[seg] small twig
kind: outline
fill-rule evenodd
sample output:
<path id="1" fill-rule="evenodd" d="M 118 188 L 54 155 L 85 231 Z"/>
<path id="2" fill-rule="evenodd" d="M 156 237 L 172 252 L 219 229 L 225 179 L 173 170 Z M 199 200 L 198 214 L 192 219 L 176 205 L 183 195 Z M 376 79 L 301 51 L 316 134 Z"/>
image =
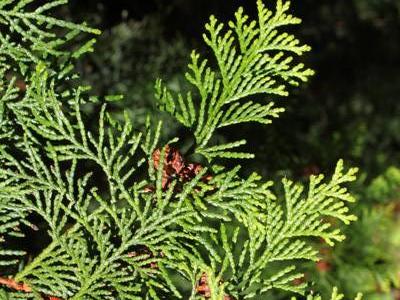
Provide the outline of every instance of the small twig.
<path id="1" fill-rule="evenodd" d="M 3 285 L 9 288 L 14 290 L 23 292 L 28 293 L 32 292 L 32 290 L 30 286 L 25 283 L 20 283 L 11 278 L 4 278 L 0 277 L 0 285 Z M 61 300 L 63 299 L 53 296 L 44 295 L 43 298 L 45 300 Z"/>
<path id="2" fill-rule="evenodd" d="M 27 284 L 23 283 L 19 283 L 14 280 L 15 279 L 5 278 L 1 278 L 0 276 L 0 284 L 3 285 L 4 285 L 11 289 L 28 293 L 32 291 L 32 290 Z"/>

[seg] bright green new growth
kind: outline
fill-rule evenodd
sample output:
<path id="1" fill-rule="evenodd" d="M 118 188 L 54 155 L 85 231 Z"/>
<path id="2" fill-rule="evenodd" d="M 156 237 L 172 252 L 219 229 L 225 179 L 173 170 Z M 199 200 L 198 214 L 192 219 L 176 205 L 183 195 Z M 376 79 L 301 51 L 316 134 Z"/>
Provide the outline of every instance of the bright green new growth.
<path id="1" fill-rule="evenodd" d="M 186 78 L 196 89 L 200 100 L 198 104 L 193 99 L 194 95 L 190 91 L 186 95 L 180 94 L 174 96 L 158 81 L 156 87 L 158 100 L 162 108 L 176 117 L 179 122 L 193 130 L 197 145 L 196 152 L 204 155 L 210 160 L 216 157 L 245 158 L 253 158 L 250 154 L 230 151 L 246 142 L 240 141 L 214 147 L 209 147 L 210 138 L 217 129 L 235 124 L 247 122 L 257 122 L 263 124 L 269 124 L 272 118 L 276 118 L 283 110 L 270 101 L 266 105 L 251 101 L 240 101 L 259 94 L 266 94 L 270 96 L 288 96 L 287 85 L 297 85 L 315 73 L 311 69 L 306 69 L 302 63 L 294 63 L 291 54 L 301 55 L 310 50 L 309 46 L 300 44 L 294 35 L 279 31 L 281 26 L 299 24 L 301 20 L 287 13 L 290 6 L 290 2 L 277 1 L 275 13 L 266 8 L 261 1 L 257 1 L 258 15 L 258 21 L 251 21 L 241 8 L 235 13 L 235 21 L 229 22 L 229 29 L 224 31 L 224 24 L 219 23 L 214 16 L 210 16 L 210 21 L 206 26 L 207 33 L 202 36 L 214 55 L 218 66 L 216 70 L 210 67 L 207 59 L 201 59 L 199 54 L 193 51 Z"/>
<path id="2" fill-rule="evenodd" d="M 322 175 L 311 177 L 307 187 L 282 179 L 283 192 L 273 191 L 273 182 L 265 182 L 256 172 L 245 178 L 240 175 L 240 166 L 230 169 L 212 164 L 215 157 L 250 158 L 250 154 L 231 151 L 245 142 L 239 141 L 222 145 L 209 146 L 210 139 L 218 128 L 242 122 L 268 123 L 282 111 L 271 103 L 261 104 L 245 99 L 258 94 L 287 95 L 287 85 L 305 81 L 312 71 L 292 62 L 289 52 L 300 55 L 309 49 L 291 35 L 276 31 L 279 26 L 300 23 L 299 19 L 286 14 L 290 3 L 278 1 L 275 13 L 270 11 L 258 0 L 259 21 L 250 23 L 240 8 L 236 15 L 236 21 L 229 23 L 231 29 L 223 34 L 221 26 L 213 16 L 206 28 L 208 33 L 204 38 L 216 57 L 218 69 L 214 71 L 194 51 L 186 78 L 197 88 L 197 93 L 180 94 L 175 97 L 158 81 L 156 91 L 158 102 L 181 123 L 192 130 L 196 139 L 195 152 L 206 156 L 211 164 L 186 181 L 176 175 L 167 185 L 164 181 L 164 158 L 169 149 L 159 144 L 162 125 L 153 126 L 150 118 L 146 132 L 137 132 L 128 117 L 121 121 L 114 120 L 106 105 L 89 96 L 87 87 L 66 88 L 64 74 L 70 73 L 70 64 L 53 65 L 50 55 L 76 57 L 90 50 L 91 40 L 74 53 L 58 51 L 64 40 L 51 30 L 56 26 L 77 35 L 78 31 L 98 33 L 86 27 L 58 20 L 42 14 L 65 1 L 51 1 L 30 13 L 23 9 L 36 1 L 3 1 L 0 5 L 0 21 L 23 36 L 20 22 L 29 28 L 31 39 L 12 41 L 12 33 L 2 33 L 0 58 L 3 63 L 0 91 L 0 246 L 1 277 L 9 276 L 30 286 L 32 293 L 20 293 L 4 288 L 1 295 L 10 299 L 42 299 L 44 294 L 68 299 L 205 299 L 198 291 L 199 279 L 205 274 L 210 291 L 209 299 L 224 299 L 225 294 L 234 299 L 250 299 L 276 289 L 302 294 L 306 293 L 306 284 L 294 284 L 295 279 L 304 277 L 295 267 L 302 260 L 318 261 L 318 255 L 309 238 L 323 238 L 330 246 L 344 238 L 339 229 L 334 229 L 328 220 L 337 219 L 347 224 L 356 218 L 348 212 L 347 202 L 355 201 L 343 185 L 354 180 L 356 169 L 345 170 L 342 161 L 338 162 L 332 177 L 326 181 Z M 40 229 L 50 237 L 50 243 L 42 245 L 41 253 L 32 258 L 9 240 L 14 237 L 24 239 L 24 233 L 37 228 L 36 219 L 41 221 Z M 27 90 L 21 92 L 15 85 L 15 79 L 8 80 L 10 75 L 23 76 Z M 95 122 L 83 112 L 88 107 L 98 108 Z M 160 160 L 156 163 L 153 152 L 160 148 Z M 10 57 L 23 69 L 13 68 Z M 334 292 L 332 300 L 342 299 Z"/>

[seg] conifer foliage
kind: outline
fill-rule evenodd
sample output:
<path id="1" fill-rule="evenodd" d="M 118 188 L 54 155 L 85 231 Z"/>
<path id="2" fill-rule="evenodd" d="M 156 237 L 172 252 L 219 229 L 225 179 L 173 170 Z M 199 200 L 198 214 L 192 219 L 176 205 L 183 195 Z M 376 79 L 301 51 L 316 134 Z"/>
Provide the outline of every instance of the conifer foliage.
<path id="1" fill-rule="evenodd" d="M 124 120 L 115 120 L 108 108 L 115 97 L 99 99 L 90 94 L 90 87 L 77 85 L 71 87 L 64 82 L 73 79 L 79 83 L 79 76 L 73 73 L 73 61 L 92 49 L 94 39 L 86 35 L 100 34 L 98 30 L 57 19 L 50 12 L 67 1 L 3 0 L 0 4 L 1 41 L 0 50 L 0 274 L 1 296 L 6 299 L 252 299 L 278 289 L 301 295 L 307 292 L 302 273 L 295 268 L 304 260 L 318 260 L 318 254 L 312 245 L 312 238 L 322 239 L 331 246 L 345 237 L 334 226 L 336 219 L 347 224 L 356 218 L 348 212 L 347 202 L 355 201 L 344 186 L 355 179 L 356 168 L 346 169 L 340 160 L 331 177 L 311 176 L 306 187 L 285 178 L 278 189 L 255 173 L 246 177 L 241 175 L 239 164 L 232 168 L 224 167 L 220 158 L 252 158 L 253 154 L 236 151 L 246 140 L 217 144 L 211 139 L 219 128 L 245 122 L 269 123 L 284 110 L 271 102 L 269 97 L 288 96 L 287 88 L 306 80 L 314 72 L 295 60 L 310 48 L 291 35 L 280 30 L 282 26 L 301 23 L 299 19 L 288 14 L 290 2 L 278 0 L 274 11 L 258 0 L 258 20 L 252 22 L 240 8 L 227 28 L 212 16 L 206 27 L 205 41 L 216 59 L 210 62 L 193 51 L 186 78 L 195 89 L 174 95 L 159 79 L 156 84 L 156 98 L 160 107 L 190 129 L 195 138 L 194 153 L 204 156 L 208 161 L 207 167 L 186 158 L 176 146 L 179 136 L 165 144 L 161 144 L 162 123 L 149 118 L 145 132 L 136 131 L 127 115 Z M 39 252 L 21 246 L 34 230 L 49 238 L 41 240 Z M 248 98 L 265 94 L 269 101 L 263 104 Z M 96 120 L 86 115 L 87 107 L 97 112 Z M 78 47 L 69 45 L 78 39 L 83 46 Z M 331 299 L 343 299 L 335 290 Z M 306 299 L 321 299 L 311 295 Z"/>

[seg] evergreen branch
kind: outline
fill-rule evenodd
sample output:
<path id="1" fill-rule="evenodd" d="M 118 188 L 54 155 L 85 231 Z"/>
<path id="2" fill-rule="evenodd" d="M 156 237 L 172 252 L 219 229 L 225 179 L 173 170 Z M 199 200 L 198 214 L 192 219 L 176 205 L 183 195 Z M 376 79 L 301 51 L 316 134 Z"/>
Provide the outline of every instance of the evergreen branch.
<path id="1" fill-rule="evenodd" d="M 240 165 L 230 169 L 212 164 L 216 158 L 253 158 L 252 154 L 235 151 L 247 142 L 243 140 L 216 145 L 209 144 L 218 128 L 246 122 L 269 123 L 283 111 L 270 101 L 266 104 L 244 100 L 262 94 L 273 96 L 287 96 L 287 87 L 307 80 L 314 73 L 293 59 L 293 55 L 301 56 L 310 49 L 292 35 L 280 31 L 280 27 L 300 23 L 299 19 L 287 13 L 290 2 L 278 0 L 275 11 L 270 11 L 258 0 L 258 21 L 251 21 L 240 8 L 226 29 L 213 15 L 206 27 L 205 42 L 215 56 L 215 67 L 193 50 L 186 78 L 196 90 L 174 96 L 159 80 L 156 84 L 156 97 L 160 106 L 193 132 L 195 139 L 194 152 L 205 157 L 210 164 L 206 167 L 191 161 L 171 146 L 179 139 L 174 137 L 165 147 L 159 147 L 163 123 L 154 126 L 148 117 L 143 134 L 135 130 L 126 113 L 121 121 L 114 120 L 107 105 L 91 101 L 87 86 L 64 90 L 64 80 L 71 70 L 70 60 L 92 49 L 94 40 L 89 40 L 73 53 L 63 47 L 81 32 L 96 34 L 100 33 L 82 24 L 78 25 L 51 17 L 48 13 L 57 6 L 65 4 L 66 0 L 48 1 L 32 11 L 32 0 L 5 0 L 0 3 L 0 22 L 15 32 L 0 35 L 0 138 L 4 143 L 0 148 L 0 264 L 13 278 L 0 277 L 0 284 L 16 291 L 25 292 L 22 297 L 39 299 L 44 295 L 62 299 L 140 299 L 181 298 L 186 295 L 179 282 L 185 280 L 192 285 L 191 299 L 227 300 L 256 297 L 275 289 L 304 294 L 305 284 L 293 285 L 302 275 L 296 271 L 296 263 L 301 260 L 317 261 L 318 255 L 308 238 L 322 238 L 330 245 L 345 238 L 342 232 L 332 227 L 336 219 L 347 224 L 355 219 L 346 205 L 355 200 L 343 185 L 354 180 L 356 168 L 345 171 L 340 160 L 331 179 L 324 182 L 322 175 L 311 176 L 308 189 L 287 179 L 282 180 L 284 195 L 275 195 L 271 190 L 272 182 L 264 182 L 258 174 L 240 176 Z M 43 246 L 40 254 L 28 260 L 25 252 L 10 246 L 6 240 L 13 236 L 24 238 L 20 225 L 47 231 L 51 243 Z M 18 63 L 23 79 L 24 89 L 16 89 L 16 79 L 8 80 L 12 60 Z M 95 130 L 90 130 L 93 119 L 85 115 L 83 106 L 99 107 Z M 40 226 L 29 222 L 32 217 L 42 220 Z M 338 300 L 343 296 L 334 291 L 331 299 Z M 56 72 L 52 69 L 56 61 L 61 63 Z"/>
<path id="2" fill-rule="evenodd" d="M 340 159 L 330 181 L 322 183 L 323 176 L 311 176 L 307 195 L 302 186 L 284 178 L 283 183 L 285 194 L 285 203 L 280 203 L 268 189 L 268 184 L 265 191 L 257 182 L 237 182 L 233 180 L 236 171 L 227 172 L 225 183 L 221 182 L 219 177 L 215 177 L 219 189 L 209 198 L 214 200 L 214 205 L 219 206 L 221 201 L 223 209 L 235 215 L 235 219 L 246 225 L 248 239 L 244 244 L 236 246 L 240 248 L 241 256 L 234 258 L 232 250 L 226 242 L 229 238 L 225 226 L 221 227 L 220 232 L 221 238 L 217 242 L 223 250 L 224 263 L 222 264 L 210 257 L 213 265 L 217 265 L 221 274 L 229 274 L 229 265 L 234 276 L 228 275 L 224 278 L 230 283 L 228 286 L 229 294 L 247 298 L 251 298 L 275 288 L 297 293 L 304 294 L 306 284 L 293 285 L 293 281 L 304 276 L 295 271 L 294 261 L 303 260 L 318 261 L 318 252 L 304 239 L 311 237 L 323 238 L 329 245 L 333 245 L 334 241 L 340 241 L 344 238 L 339 229 L 330 229 L 332 225 L 325 220 L 325 216 L 334 217 L 346 223 L 355 220 L 354 216 L 348 214 L 348 210 L 343 201 L 352 202 L 353 198 L 342 185 L 355 179 L 356 167 L 344 172 L 343 163 Z M 277 269 L 276 273 L 270 275 L 269 279 L 264 278 L 268 269 Z M 228 202 L 231 197 L 235 200 L 239 200 L 240 206 L 230 206 L 233 202 L 237 205 L 236 201 Z M 241 199 L 239 191 L 246 191 L 245 197 Z M 232 240 L 236 240 L 237 232 L 232 232 Z M 241 205 L 245 213 L 238 213 Z M 246 221 L 246 213 L 250 219 Z M 261 212 L 257 213 L 261 207 Z"/>
<path id="3" fill-rule="evenodd" d="M 16 62 L 19 67 L 19 70 L 23 75 L 29 67 L 42 61 L 49 65 L 50 57 L 78 58 L 81 54 L 94 50 L 92 48 L 95 39 L 90 40 L 74 53 L 64 50 L 63 47 L 80 33 L 85 33 L 97 35 L 101 33 L 98 29 L 94 29 L 89 27 L 84 24 L 76 24 L 49 16 L 49 12 L 59 6 L 64 5 L 69 1 L 65 0 L 53 0 L 38 6 L 35 10 L 30 9 L 30 4 L 35 1 L 25 1 L 16 0 L 12 1 L 2 1 L 0 9 L 0 24 L 3 24 L 8 30 L 0 34 L 0 60 L 4 61 L 6 57 Z M 69 63 L 67 58 L 59 62 L 60 66 L 60 70 L 59 76 L 64 77 L 72 67 Z"/>
<path id="4" fill-rule="evenodd" d="M 251 101 L 243 103 L 238 101 L 254 95 L 261 94 L 287 96 L 286 85 L 296 85 L 313 74 L 312 70 L 304 68 L 303 64 L 292 64 L 293 57 L 287 54 L 292 53 L 300 56 L 311 49 L 308 45 L 302 45 L 292 34 L 281 33 L 276 29 L 284 25 L 298 24 L 301 20 L 285 13 L 289 8 L 289 2 L 278 1 L 274 13 L 267 8 L 258 0 L 258 21 L 248 21 L 249 17 L 240 8 L 235 15 L 235 21 L 229 22 L 229 29 L 224 30 L 224 26 L 213 15 L 206 27 L 207 34 L 203 35 L 204 40 L 214 54 L 218 66 L 215 71 L 209 64 L 207 59 L 202 60 L 197 52 L 192 52 L 188 71 L 185 78 L 197 89 L 200 99 L 198 113 L 195 112 L 191 92 L 186 97 L 179 93 L 176 101 L 171 92 L 158 81 L 156 87 L 156 95 L 162 109 L 172 114 L 182 124 L 193 129 L 198 147 L 195 152 L 201 153 L 208 144 L 216 129 L 222 127 L 247 122 L 270 123 L 272 118 L 277 117 L 284 109 L 274 108 L 273 103 L 261 104 Z M 226 149 L 209 158 L 221 157 L 243 158 L 243 154 L 237 154 Z"/>
<path id="5" fill-rule="evenodd" d="M 344 295 L 339 293 L 337 288 L 335 287 L 334 286 L 330 300 L 342 300 L 344 299 Z M 309 294 L 306 299 L 309 300 L 322 300 L 321 296 L 317 295 Z M 362 298 L 362 294 L 360 293 L 358 293 L 354 300 L 361 300 Z M 292 297 L 292 300 L 296 300 L 296 298 Z"/>

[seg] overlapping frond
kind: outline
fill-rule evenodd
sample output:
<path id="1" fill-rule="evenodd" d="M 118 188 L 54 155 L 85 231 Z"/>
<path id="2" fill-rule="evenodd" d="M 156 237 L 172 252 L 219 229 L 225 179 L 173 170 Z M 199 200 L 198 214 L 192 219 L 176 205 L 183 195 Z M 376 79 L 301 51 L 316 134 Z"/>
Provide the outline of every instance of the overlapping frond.
<path id="1" fill-rule="evenodd" d="M 179 295 L 166 273 L 162 271 L 163 257 L 153 257 L 154 253 L 168 253 L 171 247 L 177 247 L 184 239 L 195 240 L 198 228 L 194 221 L 194 211 L 172 201 L 176 196 L 172 187 L 164 191 L 161 184 L 162 172 L 156 172 L 152 178 L 139 182 L 132 181 L 132 176 L 146 159 L 146 155 L 136 156 L 141 140 L 141 134 L 134 132 L 128 119 L 123 125 L 105 117 L 104 105 L 99 114 L 99 131 L 94 134 L 87 130 L 80 108 L 83 100 L 78 89 L 63 105 L 48 80 L 46 70 L 39 67 L 24 98 L 20 101 L 9 105 L 15 107 L 17 123 L 24 129 L 24 142 L 19 149 L 26 159 L 18 161 L 3 149 L 3 167 L 0 172 L 0 177 L 22 192 L 10 198 L 15 198 L 31 213 L 41 216 L 47 224 L 52 242 L 44 252 L 18 274 L 16 279 L 30 282 L 34 288 L 43 293 L 70 299 L 79 299 L 90 296 L 94 299 L 113 299 L 115 293 L 128 299 L 136 299 L 133 292 L 144 292 L 138 278 L 146 278 L 147 293 L 156 293 L 155 289 L 171 290 Z M 108 180 L 106 191 L 101 185 L 93 183 L 90 174 L 77 178 L 77 169 L 82 162 L 92 161 Z M 44 153 L 38 151 L 37 139 L 45 139 L 47 143 Z M 156 145 L 157 140 L 147 136 L 143 149 Z M 148 185 L 155 185 L 155 193 L 146 191 Z M 61 164 L 70 164 L 69 170 L 63 171 Z M 155 263 L 160 266 L 153 270 L 147 266 Z M 68 230 L 71 220 L 74 225 Z M 131 162 L 136 159 L 135 168 Z M 125 168 L 128 162 L 131 168 Z"/>
<path id="2" fill-rule="evenodd" d="M 91 39 L 74 52 L 67 50 L 65 45 L 75 39 L 80 32 L 84 32 L 92 34 L 100 34 L 99 30 L 90 28 L 84 24 L 76 24 L 51 16 L 51 12 L 56 8 L 67 3 L 69 0 L 54 0 L 38 5 L 38 1 L 26 0 L 9 0 L 0 2 L 0 24 L 7 30 L 3 30 L 0 34 L 0 64 L 4 66 L 9 66 L 14 64 L 19 67 L 19 72 L 23 73 L 28 69 L 30 65 L 45 61 L 50 62 L 50 56 L 65 58 L 59 61 L 58 76 L 62 77 L 74 67 L 69 63 L 68 58 L 72 57 L 76 58 L 87 51 L 91 51 L 95 40 Z"/>
<path id="3" fill-rule="evenodd" d="M 219 245 L 218 249 L 223 249 L 219 260 L 211 258 L 211 269 L 226 280 L 226 293 L 235 297 L 251 298 L 259 294 L 265 293 L 273 289 L 280 289 L 296 293 L 304 294 L 306 285 L 300 283 L 294 284 L 295 280 L 300 280 L 304 275 L 297 271 L 294 262 L 305 260 L 319 261 L 318 252 L 309 241 L 309 237 L 322 239 L 329 245 L 344 238 L 339 229 L 331 229 L 333 220 L 340 220 L 346 224 L 357 218 L 349 213 L 347 203 L 355 200 L 343 185 L 354 180 L 357 169 L 353 167 L 344 173 L 343 162 L 339 161 L 332 177 L 328 182 L 322 182 L 323 176 L 311 176 L 307 193 L 303 186 L 284 179 L 283 184 L 285 201 L 280 201 L 278 196 L 273 195 L 268 189 L 266 195 L 262 188 L 254 186 L 254 190 L 248 189 L 244 182 L 239 186 L 249 192 L 243 199 L 239 193 L 231 191 L 222 183 L 220 187 L 221 192 L 217 191 L 213 197 L 227 203 L 223 195 L 236 195 L 241 203 L 245 203 L 247 197 L 248 203 L 254 204 L 254 213 L 248 214 L 249 220 L 243 220 L 242 215 L 232 212 L 242 224 L 247 224 L 246 229 L 242 234 L 246 235 L 245 243 L 237 245 L 237 236 L 241 232 L 240 227 L 231 228 L 229 238 L 224 224 L 220 227 L 219 236 L 214 239 Z M 262 202 L 257 206 L 257 193 Z M 252 206 L 246 207 L 246 211 L 252 211 Z M 229 207 L 224 210 L 229 211 Z"/>
<path id="4" fill-rule="evenodd" d="M 156 94 L 159 104 L 193 132 L 196 140 L 194 151 L 208 159 L 208 167 L 187 161 L 177 149 L 171 150 L 178 138 L 171 139 L 164 147 L 161 142 L 162 122 L 154 126 L 150 117 L 144 132 L 136 131 L 126 114 L 124 120 L 115 120 L 109 112 L 107 102 L 88 96 L 88 87 L 65 88 L 63 79 L 72 70 L 68 60 L 90 50 L 93 39 L 72 53 L 62 47 L 82 32 L 97 34 L 96 30 L 54 18 L 47 13 L 67 0 L 55 0 L 39 5 L 30 0 L 7 0 L 0 3 L 0 23 L 8 26 L 9 31 L 0 35 L 0 266 L 5 275 L 13 274 L 12 278 L 2 278 L 5 290 L 0 290 L 0 295 L 12 299 L 26 299 L 52 296 L 64 299 L 204 299 L 230 299 L 252 298 L 275 289 L 304 294 L 305 284 L 292 284 L 303 275 L 296 270 L 295 262 L 302 260 L 319 260 L 309 238 L 323 239 L 330 245 L 345 238 L 338 229 L 332 229 L 333 220 L 339 220 L 347 224 L 356 218 L 348 212 L 347 203 L 354 200 L 343 185 L 354 180 L 355 169 L 344 171 L 340 160 L 330 181 L 323 182 L 323 175 L 311 176 L 308 188 L 284 178 L 282 195 L 273 192 L 271 183 L 255 173 L 243 177 L 240 166 L 227 168 L 213 164 L 215 158 L 253 158 L 252 154 L 236 150 L 247 141 L 240 140 L 219 145 L 209 145 L 216 129 L 244 122 L 268 123 L 284 110 L 269 100 L 266 104 L 258 102 L 257 95 L 287 96 L 287 87 L 305 81 L 313 72 L 294 60 L 293 55 L 301 55 L 310 49 L 290 34 L 280 32 L 280 26 L 298 24 L 300 20 L 287 13 L 290 3 L 278 0 L 274 13 L 258 1 L 258 21 L 251 21 L 240 8 L 227 29 L 212 16 L 207 24 L 204 39 L 214 55 L 216 68 L 194 51 L 186 78 L 197 90 L 174 96 L 159 80 L 156 85 Z M 42 229 L 51 242 L 44 244 L 39 255 L 32 257 L 6 242 L 12 237 L 24 237 L 22 233 Z M 10 71 L 16 71 L 14 63 L 18 64 L 24 90 L 19 89 Z M 85 115 L 87 106 L 96 111 L 95 118 Z M 24 284 L 19 293 L 9 291 L 20 282 Z M 182 288 L 182 281 L 192 288 L 190 292 Z M 339 300 L 341 296 L 334 292 L 332 299 Z M 54 70 L 54 58 L 59 63 Z"/>

